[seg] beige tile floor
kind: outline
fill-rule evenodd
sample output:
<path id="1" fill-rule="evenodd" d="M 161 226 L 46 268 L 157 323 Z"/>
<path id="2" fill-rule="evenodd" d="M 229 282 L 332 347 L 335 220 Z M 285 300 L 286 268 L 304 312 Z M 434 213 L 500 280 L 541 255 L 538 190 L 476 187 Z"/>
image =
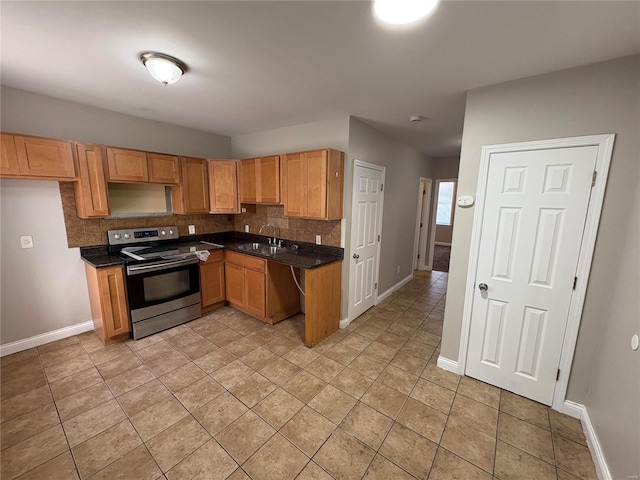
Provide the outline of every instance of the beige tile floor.
<path id="1" fill-rule="evenodd" d="M 270 327 L 226 307 L 193 322 L 148 338 L 106 347 L 90 332 L 1 358 L 1 479 L 211 479 L 297 480 L 324 479 L 586 479 L 597 478 L 579 422 L 526 399 L 467 377 L 460 377 L 437 368 L 447 274 L 416 272 L 416 279 L 312 350 L 302 346 L 303 317 L 299 316 Z"/>

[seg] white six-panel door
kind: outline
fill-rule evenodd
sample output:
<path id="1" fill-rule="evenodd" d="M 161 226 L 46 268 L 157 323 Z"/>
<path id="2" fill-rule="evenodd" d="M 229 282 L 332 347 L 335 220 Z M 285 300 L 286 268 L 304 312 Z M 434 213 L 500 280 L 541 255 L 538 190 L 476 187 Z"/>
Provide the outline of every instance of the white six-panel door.
<path id="1" fill-rule="evenodd" d="M 598 149 L 595 145 L 564 148 L 552 148 L 515 152 L 495 153 L 490 156 L 479 248 L 465 374 L 548 405 L 552 400 L 572 296 Z"/>
<path id="2" fill-rule="evenodd" d="M 349 319 L 353 320 L 373 306 L 376 299 L 376 287 L 378 271 L 378 257 L 379 235 L 381 230 L 384 168 L 372 165 L 368 167 L 357 160 L 354 165 L 353 199 L 352 206 L 351 257 L 346 260 L 351 262 L 350 269 L 349 310 Z"/>

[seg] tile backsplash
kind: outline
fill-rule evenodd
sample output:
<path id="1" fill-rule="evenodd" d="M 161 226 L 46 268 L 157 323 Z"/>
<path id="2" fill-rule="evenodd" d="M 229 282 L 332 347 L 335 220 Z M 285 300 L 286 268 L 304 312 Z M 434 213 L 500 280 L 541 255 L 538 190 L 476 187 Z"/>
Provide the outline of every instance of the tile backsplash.
<path id="1" fill-rule="evenodd" d="M 120 228 L 155 227 L 177 225 L 180 236 L 188 236 L 188 225 L 195 225 L 197 234 L 237 231 L 244 232 L 244 225 L 249 224 L 251 233 L 257 233 L 262 225 L 270 224 L 278 228 L 276 234 L 279 238 L 315 243 L 315 235 L 321 235 L 323 245 L 340 247 L 341 231 L 340 221 L 327 221 L 284 218 L 284 206 L 257 206 L 255 214 L 251 213 L 233 215 L 219 214 L 172 215 L 166 216 L 118 219 L 82 219 L 77 216 L 72 182 L 60 182 L 59 184 L 68 243 L 68 247 L 107 245 L 107 231 Z M 271 229 L 267 229 L 262 233 L 272 235 Z"/>
<path id="2" fill-rule="evenodd" d="M 178 226 L 179 236 L 188 236 L 188 225 L 196 225 L 196 234 L 212 233 L 230 231 L 234 229 L 233 215 L 213 215 L 205 214 L 183 215 L 176 215 L 152 217 L 108 219 L 82 219 L 77 217 L 73 184 L 69 182 L 60 182 L 60 192 L 67 235 L 68 247 L 73 247 L 103 245 L 107 244 L 107 231 L 120 228 L 155 227 L 174 225 Z"/>
<path id="3" fill-rule="evenodd" d="M 315 236 L 319 234 L 322 238 L 322 244 L 332 246 L 340 247 L 341 233 L 341 224 L 340 220 L 330 221 L 301 219 L 284 217 L 284 207 L 280 205 L 266 206 L 258 204 L 255 214 L 247 213 L 235 215 L 235 231 L 244 232 L 244 226 L 249 225 L 250 233 L 258 233 L 261 226 L 267 224 L 277 227 L 276 236 L 280 238 L 315 243 Z M 264 235 L 272 235 L 272 228 L 263 230 Z"/>

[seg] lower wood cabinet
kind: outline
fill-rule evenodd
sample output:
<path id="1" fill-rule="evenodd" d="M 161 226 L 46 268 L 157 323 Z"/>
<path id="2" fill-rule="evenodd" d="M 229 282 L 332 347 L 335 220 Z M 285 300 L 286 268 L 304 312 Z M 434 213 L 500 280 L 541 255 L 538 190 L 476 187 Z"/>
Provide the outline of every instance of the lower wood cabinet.
<path id="1" fill-rule="evenodd" d="M 202 303 L 202 310 L 204 311 L 213 309 L 224 305 L 225 295 L 225 282 L 224 253 L 222 250 L 210 252 L 209 258 L 204 262 L 200 262 L 200 276 Z"/>
<path id="2" fill-rule="evenodd" d="M 268 323 L 272 324 L 284 319 L 300 311 L 300 295 L 288 266 L 247 255 L 226 250 L 225 255 L 225 289 L 227 302 L 237 309 Z"/>
<path id="3" fill-rule="evenodd" d="M 106 345 L 128 339 L 131 325 L 127 303 L 124 275 L 124 270 L 122 266 L 116 266 L 100 268 L 95 268 L 85 263 L 85 268 L 95 332 L 103 342 Z"/>

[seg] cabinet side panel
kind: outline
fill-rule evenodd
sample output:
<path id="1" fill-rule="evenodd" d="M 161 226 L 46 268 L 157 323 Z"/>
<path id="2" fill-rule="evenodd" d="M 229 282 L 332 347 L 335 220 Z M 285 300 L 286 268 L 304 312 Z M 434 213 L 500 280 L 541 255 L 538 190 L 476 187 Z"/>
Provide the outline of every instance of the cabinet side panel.
<path id="1" fill-rule="evenodd" d="M 344 153 L 329 149 L 328 155 L 327 190 L 327 207 L 326 218 L 329 220 L 338 220 L 342 218 L 343 214 L 344 182 Z"/>
<path id="2" fill-rule="evenodd" d="M 339 328 L 341 297 L 341 277 L 342 261 L 305 271 L 305 345 L 311 347 L 317 344 Z"/>

